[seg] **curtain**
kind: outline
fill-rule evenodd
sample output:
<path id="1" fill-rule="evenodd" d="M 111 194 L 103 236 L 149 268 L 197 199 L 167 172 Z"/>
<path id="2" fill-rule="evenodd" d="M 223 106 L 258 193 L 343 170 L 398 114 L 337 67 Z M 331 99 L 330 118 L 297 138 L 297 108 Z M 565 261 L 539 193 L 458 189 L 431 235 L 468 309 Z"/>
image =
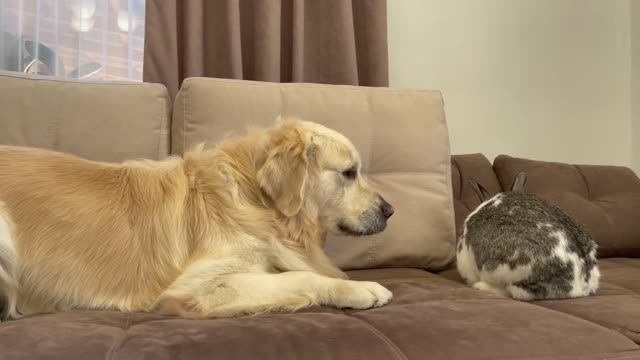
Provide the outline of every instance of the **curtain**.
<path id="1" fill-rule="evenodd" d="M 388 64 L 386 0 L 147 0 L 143 81 L 166 84 L 171 96 L 175 96 L 183 79 L 187 77 L 199 76 L 281 82 L 308 82 L 373 86 L 388 86 Z"/>
<path id="2" fill-rule="evenodd" d="M 145 4 L 144 0 L 0 0 L 0 70 L 12 71 L 71 78 L 86 78 L 116 80 L 142 80 Z"/>

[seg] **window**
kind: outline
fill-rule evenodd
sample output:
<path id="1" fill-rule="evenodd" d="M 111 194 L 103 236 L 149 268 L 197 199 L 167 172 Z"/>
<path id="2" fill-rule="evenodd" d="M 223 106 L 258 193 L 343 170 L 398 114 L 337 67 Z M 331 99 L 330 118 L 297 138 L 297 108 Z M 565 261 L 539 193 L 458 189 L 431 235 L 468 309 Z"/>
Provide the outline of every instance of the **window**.
<path id="1" fill-rule="evenodd" d="M 0 70 L 4 70 L 61 77 L 113 80 L 142 80 L 145 4 L 144 0 L 0 0 Z"/>

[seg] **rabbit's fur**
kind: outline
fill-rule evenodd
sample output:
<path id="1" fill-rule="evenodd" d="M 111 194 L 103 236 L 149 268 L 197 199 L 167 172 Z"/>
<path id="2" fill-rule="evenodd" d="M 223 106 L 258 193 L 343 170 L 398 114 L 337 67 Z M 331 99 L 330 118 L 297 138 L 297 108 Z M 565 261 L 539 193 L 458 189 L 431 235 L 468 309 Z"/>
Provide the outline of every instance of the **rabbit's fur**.
<path id="1" fill-rule="evenodd" d="M 471 287 L 520 300 L 557 299 L 587 296 L 595 293 L 598 287 L 600 275 L 596 258 L 596 245 L 585 228 L 560 209 L 537 195 L 524 192 L 527 174 L 519 173 L 510 192 L 504 192 L 489 198 L 488 193 L 477 183 L 469 181 L 484 202 L 466 218 L 463 233 L 457 244 L 457 266 L 460 274 Z"/>

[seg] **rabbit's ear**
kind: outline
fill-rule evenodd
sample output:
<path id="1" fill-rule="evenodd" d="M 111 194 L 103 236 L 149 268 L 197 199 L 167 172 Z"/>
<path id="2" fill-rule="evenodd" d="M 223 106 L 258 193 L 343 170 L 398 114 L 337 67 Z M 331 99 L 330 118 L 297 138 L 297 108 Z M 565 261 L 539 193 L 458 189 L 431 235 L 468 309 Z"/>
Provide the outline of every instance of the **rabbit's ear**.
<path id="1" fill-rule="evenodd" d="M 527 176 L 525 172 L 520 172 L 516 177 L 512 186 L 512 191 L 517 192 L 525 192 L 525 187 L 527 180 Z"/>
<path id="2" fill-rule="evenodd" d="M 475 191 L 477 195 L 481 202 L 483 202 L 487 200 L 491 197 L 490 193 L 481 185 L 477 182 L 472 179 L 467 180 L 474 191 Z"/>

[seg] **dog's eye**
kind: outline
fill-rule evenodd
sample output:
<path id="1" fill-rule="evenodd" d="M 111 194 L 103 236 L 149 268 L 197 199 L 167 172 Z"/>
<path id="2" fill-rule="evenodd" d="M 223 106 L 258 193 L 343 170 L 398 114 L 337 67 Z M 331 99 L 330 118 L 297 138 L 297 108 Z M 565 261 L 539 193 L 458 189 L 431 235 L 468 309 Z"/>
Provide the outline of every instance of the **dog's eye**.
<path id="1" fill-rule="evenodd" d="M 354 167 L 353 167 L 342 172 L 342 174 L 345 178 L 350 179 L 355 179 L 357 176 L 357 169 Z"/>

